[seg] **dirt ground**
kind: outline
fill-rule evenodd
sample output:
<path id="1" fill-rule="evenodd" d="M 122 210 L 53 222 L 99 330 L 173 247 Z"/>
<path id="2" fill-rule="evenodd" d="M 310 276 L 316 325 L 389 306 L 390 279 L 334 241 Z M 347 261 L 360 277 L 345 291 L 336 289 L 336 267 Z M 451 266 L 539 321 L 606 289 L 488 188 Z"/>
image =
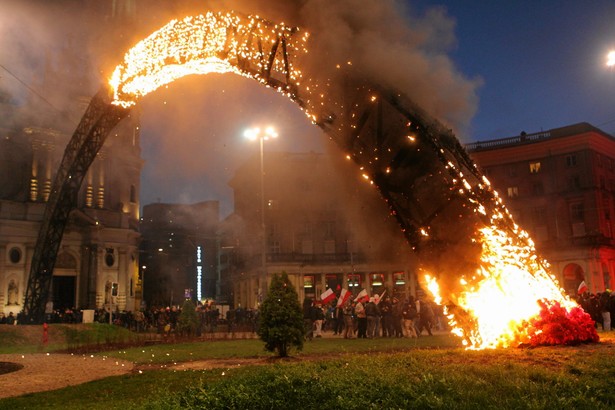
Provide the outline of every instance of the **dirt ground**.
<path id="1" fill-rule="evenodd" d="M 31 393 L 54 390 L 112 376 L 127 374 L 131 372 L 144 371 L 159 366 L 143 365 L 137 367 L 133 363 L 99 356 L 51 353 L 38 353 L 36 354 L 0 354 L 0 368 L 7 364 L 16 364 L 24 367 L 16 371 L 0 374 L 0 399 Z M 176 364 L 171 366 L 164 366 L 169 370 L 202 370 L 218 368 L 235 368 L 243 366 L 262 365 L 271 363 L 272 358 L 239 358 L 235 359 L 220 359 L 202 360 Z"/>
<path id="2" fill-rule="evenodd" d="M 0 375 L 0 398 L 12 397 L 35 392 L 48 391 L 79 384 L 111 376 L 125 374 L 131 372 L 134 367 L 133 363 L 98 356 L 62 354 L 52 353 L 48 354 L 42 353 L 35 354 L 0 354 L 0 362 L 7 362 L 14 363 L 24 366 L 20 370 Z"/>

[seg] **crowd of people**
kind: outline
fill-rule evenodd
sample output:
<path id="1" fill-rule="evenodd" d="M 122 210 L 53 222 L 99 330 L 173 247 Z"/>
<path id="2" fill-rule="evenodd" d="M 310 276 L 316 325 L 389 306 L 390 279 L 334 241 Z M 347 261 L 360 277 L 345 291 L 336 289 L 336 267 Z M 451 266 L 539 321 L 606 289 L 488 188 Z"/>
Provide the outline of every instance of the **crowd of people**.
<path id="1" fill-rule="evenodd" d="M 100 323 L 111 323 L 115 325 L 122 326 L 136 332 L 172 333 L 176 330 L 182 307 L 178 306 L 168 306 L 166 307 L 153 307 L 149 309 L 142 309 L 137 311 L 119 310 L 113 311 L 111 319 L 109 309 L 101 308 L 94 311 L 93 321 Z M 212 333 L 221 330 L 230 332 L 241 331 L 256 332 L 258 310 L 240 308 L 227 310 L 223 316 L 215 304 L 199 304 L 195 307 L 198 321 L 197 334 Z M 57 323 L 74 324 L 83 322 L 84 311 L 79 309 L 71 308 L 55 309 L 46 315 L 45 319 L 46 323 Z M 12 313 L 6 318 L 0 312 L 0 323 L 6 323 L 13 324 L 16 320 Z"/>
<path id="2" fill-rule="evenodd" d="M 427 335 L 433 335 L 433 329 L 444 330 L 446 325 L 441 307 L 426 299 L 410 297 L 405 299 L 395 296 L 385 296 L 380 299 L 376 296 L 361 300 L 349 299 L 339 306 L 337 300 L 325 304 L 307 297 L 303 304 L 303 316 L 307 339 L 323 337 L 324 331 L 345 338 L 406 337 L 411 338 Z M 169 334 L 176 331 L 181 309 L 178 305 L 168 307 L 154 307 L 137 311 L 114 311 L 110 321 L 108 309 L 100 308 L 94 312 L 94 320 L 101 323 L 111 323 L 138 332 L 155 332 L 159 334 Z M 198 321 L 197 335 L 221 331 L 232 332 L 249 332 L 256 333 L 258 325 L 258 309 L 239 308 L 227 310 L 223 316 L 215 304 L 197 304 L 196 309 Z M 607 291 L 596 294 L 585 292 L 577 297 L 577 302 L 591 317 L 596 325 L 607 331 L 611 331 L 611 318 L 615 316 L 615 292 Z M 82 323 L 83 311 L 73 308 L 55 310 L 46 317 L 47 323 Z M 0 313 L 0 324 L 15 324 L 19 319 L 12 313 L 5 315 Z"/>
<path id="3" fill-rule="evenodd" d="M 610 331 L 612 327 L 611 324 L 611 318 L 615 317 L 615 292 L 607 291 L 594 294 L 589 292 L 585 292 L 577 297 L 577 303 L 590 315 L 596 326 L 600 325 L 604 331 Z"/>
<path id="4" fill-rule="evenodd" d="M 424 332 L 431 337 L 433 329 L 443 329 L 442 311 L 433 302 L 423 299 L 416 299 L 412 296 L 404 300 L 397 297 L 384 296 L 381 300 L 374 296 L 364 300 L 349 300 L 338 306 L 337 301 L 324 305 L 309 298 L 305 299 L 303 305 L 303 315 L 307 339 L 322 337 L 322 332 L 328 330 L 347 339 L 354 338 L 397 337 L 420 337 Z"/>

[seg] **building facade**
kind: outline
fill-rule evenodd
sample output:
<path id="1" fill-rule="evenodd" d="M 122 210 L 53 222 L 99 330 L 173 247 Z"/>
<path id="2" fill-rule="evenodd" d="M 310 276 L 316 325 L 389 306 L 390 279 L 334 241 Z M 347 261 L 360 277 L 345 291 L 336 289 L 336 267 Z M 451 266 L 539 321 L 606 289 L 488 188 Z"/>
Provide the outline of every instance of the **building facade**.
<path id="1" fill-rule="evenodd" d="M 230 184 L 234 192 L 234 214 L 223 225 L 227 241 L 234 244 L 236 265 L 231 275 L 232 300 L 235 307 L 256 308 L 265 296 L 272 274 L 286 272 L 302 299 L 308 297 L 318 300 L 321 294 L 329 288 L 335 291 L 346 288 L 355 294 L 365 288 L 370 295 L 383 293 L 385 289 L 403 298 L 418 291 L 412 253 L 398 226 L 374 188 L 362 181 L 351 163 L 335 163 L 326 154 L 269 152 L 261 170 L 258 158 L 253 158 L 238 169 Z M 263 171 L 263 186 L 258 180 Z"/>
<path id="2" fill-rule="evenodd" d="M 84 1 L 63 5 L 41 2 L 32 5 L 27 23 L 44 27 L 49 40 L 41 51 L 38 43 L 24 46 L 23 53 L 31 60 L 28 67 L 19 67 L 18 58 L 10 64 L 15 69 L 0 76 L 0 313 L 19 313 L 23 308 L 32 257 L 45 207 L 51 192 L 53 181 L 66 147 L 91 97 L 100 86 L 98 75 L 102 71 L 93 57 L 103 57 L 105 45 L 94 42 L 102 38 L 109 42 L 108 46 L 116 55 L 127 40 L 118 35 L 110 35 L 111 27 L 129 27 L 126 20 L 114 26 L 118 12 L 106 20 L 113 2 L 94 2 Z M 69 308 L 106 308 L 134 310 L 140 306 L 141 286 L 138 275 L 139 213 L 139 193 L 142 162 L 141 158 L 138 111 L 134 113 L 111 132 L 84 179 L 64 233 L 55 263 L 47 306 L 59 310 Z M 104 19 L 105 26 L 87 23 Z M 64 17 L 75 23 L 68 25 L 61 22 Z M 22 37 L 11 39 L 17 42 Z"/>
<path id="3" fill-rule="evenodd" d="M 539 253 L 550 263 L 553 273 L 567 292 L 575 296 L 579 284 L 584 280 L 591 292 L 600 292 L 612 288 L 615 269 L 615 242 L 613 234 L 613 226 L 615 191 L 615 138 L 601 130 L 586 123 L 573 125 L 533 134 L 522 133 L 518 136 L 469 144 L 465 147 L 499 193 L 518 224 L 530 234 Z"/>
<path id="4" fill-rule="evenodd" d="M 145 300 L 148 307 L 163 307 L 183 304 L 186 299 L 201 302 L 214 300 L 220 302 L 220 258 L 218 252 L 220 241 L 217 235 L 219 220 L 219 201 L 205 201 L 194 204 L 150 204 L 143 207 L 143 216 L 141 222 L 141 232 L 143 236 L 141 247 L 141 277 L 144 281 Z"/>
<path id="5" fill-rule="evenodd" d="M 55 309 L 104 307 L 112 303 L 118 308 L 131 310 L 139 306 L 141 291 L 138 277 L 139 209 L 138 195 L 141 164 L 138 131 L 134 120 L 129 119 L 109 140 L 97 157 L 89 171 L 80 191 L 76 208 L 71 214 L 55 264 L 49 300 Z M 4 314 L 21 312 L 30 270 L 30 264 L 50 189 L 70 135 L 51 128 L 24 127 L 15 129 L 3 129 L 0 140 L 0 305 Z M 116 293 L 112 301 L 112 292 Z"/>

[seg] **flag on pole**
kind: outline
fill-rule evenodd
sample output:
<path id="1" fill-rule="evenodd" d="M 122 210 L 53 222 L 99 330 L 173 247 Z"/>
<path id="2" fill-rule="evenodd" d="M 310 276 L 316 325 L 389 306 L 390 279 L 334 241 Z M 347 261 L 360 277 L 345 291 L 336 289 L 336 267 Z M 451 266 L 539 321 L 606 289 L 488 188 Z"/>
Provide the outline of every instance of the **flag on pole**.
<path id="1" fill-rule="evenodd" d="M 328 288 L 327 290 L 320 295 L 321 300 L 323 304 L 329 303 L 331 301 L 335 299 L 335 294 L 331 288 Z"/>
<path id="2" fill-rule="evenodd" d="M 362 302 L 367 301 L 369 300 L 369 296 L 366 290 L 364 288 L 357 296 L 354 300 L 356 302 Z"/>
<path id="3" fill-rule="evenodd" d="M 386 292 L 386 288 L 380 296 L 375 295 L 374 297 L 374 301 L 377 306 L 383 298 Z"/>
<path id="4" fill-rule="evenodd" d="M 582 294 L 588 291 L 588 288 L 585 282 L 586 281 L 582 281 L 579 286 L 577 291 L 579 295 L 583 295 Z"/>
<path id="5" fill-rule="evenodd" d="M 351 292 L 344 288 L 342 288 L 337 303 L 337 307 L 344 306 L 349 299 L 352 295 Z"/>

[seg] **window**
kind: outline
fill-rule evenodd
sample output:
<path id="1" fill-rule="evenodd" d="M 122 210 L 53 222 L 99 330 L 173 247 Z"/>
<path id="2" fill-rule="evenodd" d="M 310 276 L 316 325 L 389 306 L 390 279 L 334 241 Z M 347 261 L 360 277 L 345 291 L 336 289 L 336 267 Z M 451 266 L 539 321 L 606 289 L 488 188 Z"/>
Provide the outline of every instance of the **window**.
<path id="1" fill-rule="evenodd" d="M 336 290 L 340 289 L 342 284 L 341 282 L 341 278 L 340 276 L 339 278 L 337 274 L 326 274 L 325 277 L 326 287 L 332 289 L 332 290 Z"/>
<path id="2" fill-rule="evenodd" d="M 137 201 L 136 193 L 136 189 L 135 185 L 131 185 L 130 188 L 130 202 L 132 203 L 136 203 Z"/>
<path id="3" fill-rule="evenodd" d="M 534 162 L 530 162 L 529 165 L 529 169 L 531 174 L 536 174 L 540 171 L 541 167 L 541 163 L 538 161 Z"/>
<path id="4" fill-rule="evenodd" d="M 395 272 L 393 275 L 394 284 L 397 286 L 404 285 L 405 285 L 406 281 L 405 280 L 405 272 Z"/>
<path id="5" fill-rule="evenodd" d="M 517 175 L 517 169 L 516 165 L 511 165 L 507 166 L 507 175 L 510 177 L 516 177 Z"/>
<path id="6" fill-rule="evenodd" d="M 360 274 L 348 274 L 348 287 L 351 288 L 358 288 L 361 284 L 361 278 Z"/>
<path id="7" fill-rule="evenodd" d="M 577 164 L 577 158 L 576 154 L 571 154 L 566 156 L 566 166 L 569 167 L 575 167 Z"/>
<path id="8" fill-rule="evenodd" d="M 543 195 L 544 193 L 544 188 L 542 183 L 541 182 L 537 182 L 532 185 L 532 191 L 534 195 Z"/>
<path id="9" fill-rule="evenodd" d="M 112 248 L 107 248 L 106 251 L 105 260 L 105 264 L 109 267 L 110 267 L 114 266 L 115 262 L 114 249 Z"/>
<path id="10" fill-rule="evenodd" d="M 281 246 L 279 241 L 272 241 L 270 251 L 273 254 L 277 254 L 281 253 Z"/>
<path id="11" fill-rule="evenodd" d="M 384 274 L 380 273 L 373 273 L 372 272 L 371 277 L 372 286 L 383 286 L 384 284 Z"/>
<path id="12" fill-rule="evenodd" d="M 336 250 L 336 247 L 335 240 L 325 240 L 324 243 L 324 253 L 327 254 L 335 254 Z"/>
<path id="13" fill-rule="evenodd" d="M 11 263 L 16 264 L 20 262 L 22 257 L 22 253 L 20 249 L 16 247 L 14 247 L 10 249 L 9 254 L 9 259 Z"/>
<path id="14" fill-rule="evenodd" d="M 584 207 L 583 203 L 574 203 L 570 205 L 570 216 L 572 221 L 575 222 L 583 222 L 584 220 Z"/>
<path id="15" fill-rule="evenodd" d="M 314 287 L 314 276 L 310 275 L 306 275 L 305 277 L 304 275 L 304 289 L 313 289 Z"/>
<path id="16" fill-rule="evenodd" d="M 536 207 L 532 209 L 532 217 L 534 225 L 545 225 L 547 216 L 546 215 L 546 209 L 543 207 Z"/>
<path id="17" fill-rule="evenodd" d="M 509 198 L 514 198 L 518 197 L 518 187 L 514 186 L 515 187 L 508 187 L 507 190 L 507 194 Z"/>
<path id="18" fill-rule="evenodd" d="M 302 247 L 302 254 L 313 254 L 313 244 L 312 240 L 303 240 L 301 245 Z"/>
<path id="19" fill-rule="evenodd" d="M 335 236 L 335 221 L 325 221 L 324 224 L 324 232 L 325 238 L 334 238 Z"/>
<path id="20" fill-rule="evenodd" d="M 568 178 L 568 188 L 572 190 L 580 189 L 581 187 L 581 180 L 579 175 L 574 175 Z"/>

